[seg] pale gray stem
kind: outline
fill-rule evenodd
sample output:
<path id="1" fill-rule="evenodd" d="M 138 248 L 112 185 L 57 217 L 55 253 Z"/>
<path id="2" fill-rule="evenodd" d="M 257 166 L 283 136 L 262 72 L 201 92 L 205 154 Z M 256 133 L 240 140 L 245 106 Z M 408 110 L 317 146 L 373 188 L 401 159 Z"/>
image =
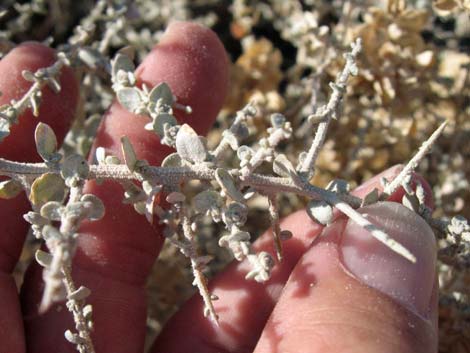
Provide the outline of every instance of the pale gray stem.
<path id="1" fill-rule="evenodd" d="M 310 180 L 314 174 L 315 163 L 326 138 L 326 134 L 332 118 L 337 119 L 336 115 L 342 99 L 346 86 L 347 81 L 350 75 L 355 73 L 357 69 L 355 59 L 361 48 L 361 40 L 358 38 L 352 46 L 352 51 L 348 54 L 346 54 L 346 63 L 341 73 L 335 83 L 331 84 L 333 91 L 329 101 L 326 106 L 322 106 L 311 118 L 315 118 L 319 116 L 324 119 L 318 124 L 314 139 L 298 171 L 301 176 L 306 180 Z"/>
<path id="2" fill-rule="evenodd" d="M 80 337 L 85 340 L 83 353 L 95 353 L 94 345 L 93 344 L 88 326 L 87 321 L 83 314 L 84 310 L 84 300 L 74 300 L 74 302 L 69 309 L 73 314 L 76 329 Z M 65 267 L 61 269 L 64 276 L 63 281 L 68 295 L 74 293 L 77 289 L 74 284 L 71 274 L 71 267 Z"/>
<path id="3" fill-rule="evenodd" d="M 193 274 L 194 278 L 194 284 L 198 287 L 199 292 L 203 299 L 205 307 L 205 311 L 209 314 L 214 323 L 218 324 L 218 316 L 216 313 L 207 284 L 207 280 L 202 272 L 201 264 L 197 261 L 198 259 L 196 248 L 195 235 L 191 227 L 191 222 L 184 208 L 181 210 L 182 220 L 182 227 L 184 236 L 189 243 L 191 247 L 189 255 L 190 260 Z"/>
<path id="4" fill-rule="evenodd" d="M 280 230 L 279 212 L 277 202 L 276 194 L 268 196 L 269 203 L 269 207 L 268 209 L 271 220 L 272 231 L 277 258 L 280 263 L 283 258 L 283 252 L 282 243 L 280 238 L 280 234 L 281 228 Z"/>
<path id="5" fill-rule="evenodd" d="M 431 149 L 435 142 L 439 137 L 447 124 L 447 120 L 438 127 L 428 139 L 421 146 L 416 154 L 407 164 L 403 169 L 384 189 L 384 195 L 390 195 L 394 193 L 402 184 L 407 175 L 408 175 L 414 171 L 425 156 Z"/>
<path id="6" fill-rule="evenodd" d="M 251 186 L 264 192 L 269 193 L 289 192 L 315 199 L 325 198 L 329 195 L 337 195 L 338 198 L 356 208 L 360 206 L 362 200 L 352 195 L 344 194 L 338 194 L 307 183 L 300 185 L 294 184 L 290 178 L 267 176 L 261 174 L 253 173 L 248 176 L 241 181 L 241 186 Z M 206 168 L 206 169 L 191 167 L 149 167 L 141 168 L 140 173 L 146 179 L 162 185 L 177 185 L 183 182 L 193 180 L 210 181 L 215 179 L 215 170 Z M 60 173 L 60 166 L 53 166 L 49 167 L 44 163 L 22 163 L 14 162 L 0 158 L 0 175 L 4 175 L 9 176 L 18 174 L 37 177 L 45 173 Z M 126 165 L 90 165 L 90 172 L 87 179 L 107 179 L 120 181 L 141 179 L 134 173 L 130 172 Z M 238 178 L 238 169 L 229 171 L 233 177 Z"/>

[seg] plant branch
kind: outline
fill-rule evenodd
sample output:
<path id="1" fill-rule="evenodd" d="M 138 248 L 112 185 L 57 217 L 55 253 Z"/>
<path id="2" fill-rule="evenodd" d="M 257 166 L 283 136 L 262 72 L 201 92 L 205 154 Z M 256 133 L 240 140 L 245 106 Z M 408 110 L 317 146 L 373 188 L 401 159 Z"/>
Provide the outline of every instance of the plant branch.
<path id="1" fill-rule="evenodd" d="M 351 46 L 353 51 L 345 54 L 346 59 L 346 63 L 341 73 L 337 78 L 336 82 L 331 84 L 333 92 L 327 105 L 319 108 L 313 115 L 309 117 L 309 120 L 316 120 L 321 118 L 321 121 L 318 125 L 314 139 L 305 158 L 302 162 L 298 171 L 306 180 L 310 180 L 313 177 L 315 164 L 317 158 L 325 140 L 330 121 L 337 118 L 337 112 L 346 88 L 347 81 L 350 75 L 355 75 L 357 72 L 357 68 L 355 60 L 362 47 L 360 38 L 358 38 Z"/>
<path id="2" fill-rule="evenodd" d="M 202 271 L 203 271 L 204 262 L 199 260 L 199 257 L 196 252 L 195 234 L 191 226 L 191 222 L 184 207 L 181 209 L 182 221 L 182 226 L 184 237 L 189 244 L 186 248 L 188 254 L 186 254 L 190 260 L 194 279 L 193 284 L 198 288 L 199 292 L 203 299 L 205 307 L 204 311 L 205 315 L 209 315 L 215 324 L 218 325 L 218 316 L 213 305 L 213 298 L 212 298 L 207 285 L 207 280 Z"/>
<path id="3" fill-rule="evenodd" d="M 215 170 L 193 166 L 189 167 L 167 167 L 149 166 L 141 167 L 138 173 L 130 172 L 126 165 L 90 165 L 90 171 L 87 179 L 109 179 L 118 181 L 131 180 L 140 180 L 142 175 L 144 179 L 151 180 L 157 184 L 170 185 L 177 185 L 192 180 L 215 180 Z M 300 185 L 294 184 L 290 178 L 269 176 L 253 173 L 241 181 L 241 186 L 250 186 L 267 193 L 278 192 L 289 192 L 315 199 L 325 198 L 334 196 L 356 208 L 360 206 L 362 199 L 351 195 L 339 194 L 307 183 Z M 38 177 L 45 173 L 60 173 L 60 166 L 49 166 L 44 163 L 22 163 L 10 161 L 0 158 L 0 175 L 12 176 L 13 175 L 26 175 L 32 177 Z M 238 169 L 234 169 L 228 172 L 236 178 L 239 173 Z"/>
<path id="4" fill-rule="evenodd" d="M 428 139 L 421 146 L 416 154 L 407 164 L 394 180 L 384 187 L 384 195 L 391 195 L 401 186 L 407 175 L 411 173 L 416 169 L 418 165 L 425 156 L 431 149 L 435 142 L 439 137 L 447 124 L 447 120 L 438 127 Z"/>

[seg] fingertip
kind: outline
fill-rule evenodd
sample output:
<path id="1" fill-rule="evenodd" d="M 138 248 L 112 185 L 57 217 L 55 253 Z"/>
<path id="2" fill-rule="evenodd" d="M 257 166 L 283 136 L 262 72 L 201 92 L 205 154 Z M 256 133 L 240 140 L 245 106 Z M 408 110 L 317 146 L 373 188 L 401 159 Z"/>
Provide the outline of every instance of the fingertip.
<path id="1" fill-rule="evenodd" d="M 0 319 L 0 352 L 25 352 L 24 343 L 23 324 L 17 289 L 10 275 L 19 257 L 29 225 L 23 220 L 22 215 L 31 207 L 24 194 L 20 194 L 15 198 L 10 200 L 0 199 L 0 216 L 2 223 L 0 234 L 0 300 L 3 306 L 2 316 L 4 320 Z M 36 126 L 39 121 L 45 122 L 53 128 L 59 141 L 63 139 L 69 127 L 74 114 L 78 98 L 78 86 L 71 68 L 63 67 L 60 76 L 61 91 L 57 94 L 53 92 L 46 86 L 41 89 L 41 101 L 38 117 L 34 117 L 29 108 L 19 116 L 19 123 L 10 127 L 10 134 L 0 144 L 0 157 L 20 162 L 30 162 L 39 161 L 40 157 L 36 152 L 34 133 Z M 22 75 L 24 69 L 33 73 L 39 69 L 52 65 L 56 59 L 54 50 L 41 44 L 33 42 L 28 42 L 20 45 L 8 53 L 0 62 L 0 90 L 2 94 L 0 98 L 0 105 L 10 104 L 13 99 L 17 101 L 23 97 L 33 83 L 25 80 Z"/>
<path id="2" fill-rule="evenodd" d="M 373 237 L 369 231 L 349 220 L 343 232 L 340 249 L 342 262 L 349 273 L 362 282 L 384 293 L 424 318 L 427 315 L 434 285 L 436 266 L 436 242 L 434 234 L 431 228 L 419 215 L 400 204 L 392 202 L 382 202 L 357 210 L 361 213 L 367 215 L 367 219 L 382 229 L 393 239 L 401 244 L 416 257 L 416 263 L 412 263 Z"/>
<path id="3" fill-rule="evenodd" d="M 256 353 L 271 353 L 273 345 L 281 352 L 295 352 L 309 346 L 309 352 L 367 352 L 371 353 L 398 352 L 435 352 L 437 348 L 437 331 L 431 320 L 416 314 L 390 296 L 358 280 L 343 268 L 338 243 L 341 238 L 347 221 L 340 219 L 324 230 L 321 236 L 302 257 L 292 272 L 279 300 L 266 326 L 255 350 Z"/>
<path id="4" fill-rule="evenodd" d="M 262 330 L 277 300 L 281 294 L 283 287 L 298 260 L 321 231 L 323 227 L 311 220 L 303 209 L 290 215 L 281 221 L 281 229 L 289 229 L 295 235 L 283 244 L 284 257 L 282 263 L 278 263 L 273 269 L 270 280 L 265 283 L 259 283 L 245 279 L 246 275 L 252 268 L 248 260 L 233 263 L 210 282 L 210 291 L 219 298 L 214 304 L 215 309 L 219 316 L 219 328 L 203 316 L 204 304 L 199 294 L 195 294 L 175 315 L 164 328 L 150 352 L 180 352 L 197 351 L 214 353 L 222 351 L 227 352 L 251 352 L 256 344 Z M 253 245 L 253 251 L 257 253 L 264 251 L 274 253 L 272 234 L 268 229 Z M 181 334 L 188 338 L 183 343 L 180 338 Z"/>
<path id="5" fill-rule="evenodd" d="M 190 22 L 179 22 L 171 23 L 160 41 L 146 57 L 136 70 L 135 74 L 140 84 L 144 83 L 151 88 L 163 82 L 168 83 L 179 104 L 188 105 L 193 109 L 189 114 L 179 109 L 174 108 L 174 113 L 180 124 L 186 123 L 192 126 L 200 135 L 204 135 L 212 125 L 223 104 L 228 88 L 228 60 L 223 45 L 213 31 L 201 25 Z M 111 106 L 99 128 L 94 146 L 105 147 L 108 153 L 121 156 L 120 137 L 126 135 L 131 142 L 138 157 L 144 159 L 153 164 L 159 165 L 165 156 L 172 152 L 169 147 L 161 145 L 158 137 L 152 132 L 147 131 L 143 128 L 150 120 L 145 116 L 138 116 L 127 111 L 120 104 L 116 103 Z"/>
<path id="6" fill-rule="evenodd" d="M 136 74 L 141 81 L 152 86 L 164 81 L 168 84 L 177 98 L 179 103 L 192 106 L 192 114 L 187 114 L 179 110 L 174 110 L 180 123 L 186 123 L 190 125 L 200 134 L 205 134 L 213 123 L 223 103 L 228 90 L 229 70 L 229 61 L 224 47 L 216 34 L 208 28 L 192 22 L 175 21 L 170 24 L 159 42 L 136 70 Z"/>
<path id="7" fill-rule="evenodd" d="M 34 131 L 37 124 L 40 120 L 52 127 L 59 141 L 64 138 L 74 117 L 78 99 L 78 83 L 71 68 L 66 66 L 61 69 L 59 80 L 61 91 L 55 94 L 46 84 L 41 90 L 42 94 L 38 117 L 34 117 L 31 110 L 27 109 L 19 118 L 19 123 L 12 125 L 10 135 L 0 143 L 0 156 L 10 159 L 23 162 L 31 162 L 41 160 L 36 152 L 35 154 Z M 0 62 L 0 93 L 0 105 L 9 104 L 13 100 L 20 100 L 33 83 L 25 80 L 21 73 L 26 70 L 34 73 L 39 69 L 51 66 L 56 60 L 55 50 L 39 43 L 33 42 L 26 42 L 13 49 Z"/>

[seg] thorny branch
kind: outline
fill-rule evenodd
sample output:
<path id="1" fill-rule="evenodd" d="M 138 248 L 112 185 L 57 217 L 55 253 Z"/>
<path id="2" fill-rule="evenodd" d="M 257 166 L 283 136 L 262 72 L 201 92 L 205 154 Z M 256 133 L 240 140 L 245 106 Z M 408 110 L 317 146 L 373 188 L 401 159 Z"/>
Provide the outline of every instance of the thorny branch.
<path id="1" fill-rule="evenodd" d="M 195 284 L 205 302 L 205 312 L 217 323 L 217 316 L 212 301 L 217 298 L 209 293 L 203 270 L 208 261 L 208 256 L 198 256 L 196 248 L 196 225 L 192 216 L 207 214 L 216 222 L 224 222 L 229 234 L 220 238 L 219 245 L 230 249 L 237 260 L 247 259 L 253 267 L 246 277 L 262 282 L 268 280 L 274 261 L 269 253 L 254 254 L 250 246 L 250 234 L 240 229 L 246 221 L 248 190 L 268 196 L 275 248 L 278 260 L 282 261 L 282 242 L 292 236 L 288 230 L 280 230 L 278 205 L 275 195 L 280 192 L 287 192 L 310 198 L 309 214 L 314 220 L 326 225 L 332 220 L 332 206 L 369 231 L 371 235 L 411 262 L 417 260 L 408 250 L 370 222 L 356 210 L 363 204 L 363 200 L 350 194 L 348 187 L 337 182 L 335 187 L 320 188 L 309 183 L 315 172 L 315 163 L 324 142 L 331 119 L 336 119 L 349 75 L 358 73 L 355 60 L 361 49 L 361 42 L 359 38 L 352 46 L 351 52 L 345 54 L 346 63 L 336 82 L 331 84 L 333 92 L 327 104 L 310 116 L 308 121 L 319 124 L 313 141 L 307 153 L 300 154 L 297 170 L 286 157 L 275 150 L 279 142 L 292 136 L 292 128 L 281 114 L 272 114 L 271 119 L 272 127 L 268 129 L 269 136 L 260 140 L 255 149 L 240 144 L 248 134 L 247 124 L 256 111 L 249 105 L 238 113 L 232 126 L 226 131 L 214 151 L 208 151 L 198 135 L 187 125 L 179 126 L 173 115 L 173 109 L 181 109 L 190 114 L 190 108 L 180 105 L 165 83 L 152 88 L 136 86 L 133 62 L 120 52 L 111 64 L 113 87 L 121 104 L 131 112 L 149 116 L 152 121 L 144 128 L 156 132 L 162 143 L 176 148 L 177 153 L 170 155 L 160 168 L 138 160 L 128 139 L 122 138 L 124 165 L 114 156 L 105 156 L 105 150 L 99 150 L 98 164 L 88 166 L 81 156 L 72 156 L 60 162 L 62 156 L 57 154 L 55 136 L 43 124 L 37 137 L 38 152 L 46 163 L 21 163 L 0 159 L 0 175 L 10 176 L 15 181 L 19 176 L 37 179 L 45 175 L 61 175 L 70 189 L 69 201 L 64 207 L 54 200 L 39 206 L 40 213 L 30 212 L 27 216 L 38 236 L 45 239 L 52 256 L 41 252 L 38 256 L 52 274 L 49 287 L 47 277 L 43 308 L 47 308 L 56 298 L 51 293 L 57 293 L 58 268 L 67 293 L 67 306 L 74 316 L 77 333 L 66 331 L 66 338 L 77 346 L 80 352 L 94 352 L 89 332 L 91 328 L 91 306 L 85 306 L 83 301 L 90 292 L 84 287 L 76 288 L 71 277 L 71 260 L 79 223 L 83 219 L 99 219 L 102 214 L 102 204 L 91 195 L 82 195 L 81 190 L 85 179 L 108 179 L 121 182 L 126 192 L 125 203 L 132 203 L 138 212 L 144 213 L 151 222 L 154 211 L 170 229 L 165 236 L 190 259 Z M 34 74 L 24 72 L 24 78 L 35 83 L 22 99 L 1 110 L 0 119 L 7 120 L 0 125 L 7 136 L 8 124 L 17 123 L 17 117 L 31 105 L 36 116 L 41 89 L 46 83 L 60 90 L 56 78 L 65 62 L 59 59 L 55 64 Z M 389 195 L 405 183 L 404 179 L 414 170 L 444 129 L 445 122 L 430 137 L 396 179 L 387 184 L 384 192 Z M 195 196 L 196 210 L 189 209 L 183 194 L 179 193 L 179 185 L 191 180 L 205 181 L 209 188 Z M 241 168 L 226 169 L 221 165 L 223 153 L 230 150 L 236 151 Z M 173 191 L 167 199 L 173 210 L 165 210 L 153 204 L 154 198 L 163 189 Z M 256 173 L 256 169 L 264 162 L 272 163 L 275 176 Z M 182 239 L 175 239 L 177 220 L 181 223 Z M 60 229 L 53 228 L 48 221 L 61 221 Z M 104 41 L 99 51 L 105 51 L 108 42 Z M 222 190 L 216 191 L 210 187 L 211 182 Z M 134 184 L 132 180 L 142 182 L 142 189 Z M 63 260 L 64 252 L 68 254 L 67 261 Z"/>
<path id="2" fill-rule="evenodd" d="M 346 63 L 336 82 L 330 84 L 333 92 L 327 105 L 319 108 L 313 115 L 309 116 L 308 120 L 312 122 L 319 122 L 314 139 L 298 170 L 300 175 L 301 175 L 308 180 L 312 178 L 314 174 L 315 164 L 316 160 L 325 140 L 329 125 L 332 119 L 338 119 L 338 112 L 343 95 L 346 89 L 346 84 L 350 75 L 356 75 L 358 71 L 356 64 L 356 57 L 361 50 L 362 46 L 360 38 L 359 38 L 351 46 L 353 51 L 345 54 Z"/>

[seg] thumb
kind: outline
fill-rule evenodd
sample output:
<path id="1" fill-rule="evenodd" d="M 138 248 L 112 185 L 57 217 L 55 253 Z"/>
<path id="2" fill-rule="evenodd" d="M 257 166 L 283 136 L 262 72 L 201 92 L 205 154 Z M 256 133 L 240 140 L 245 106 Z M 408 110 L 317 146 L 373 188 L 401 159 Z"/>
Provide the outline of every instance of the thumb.
<path id="1" fill-rule="evenodd" d="M 394 352 L 437 352 L 437 284 L 435 279 L 436 245 L 433 232 L 423 219 L 399 203 L 383 202 L 359 210 L 373 223 L 381 227 L 396 240 L 406 246 L 418 259 L 414 265 L 370 236 L 368 231 L 345 219 L 340 219 L 324 230 L 295 267 L 255 349 L 255 353 L 268 352 L 295 352 L 304 351 L 336 353 L 343 352 L 379 353 Z"/>

